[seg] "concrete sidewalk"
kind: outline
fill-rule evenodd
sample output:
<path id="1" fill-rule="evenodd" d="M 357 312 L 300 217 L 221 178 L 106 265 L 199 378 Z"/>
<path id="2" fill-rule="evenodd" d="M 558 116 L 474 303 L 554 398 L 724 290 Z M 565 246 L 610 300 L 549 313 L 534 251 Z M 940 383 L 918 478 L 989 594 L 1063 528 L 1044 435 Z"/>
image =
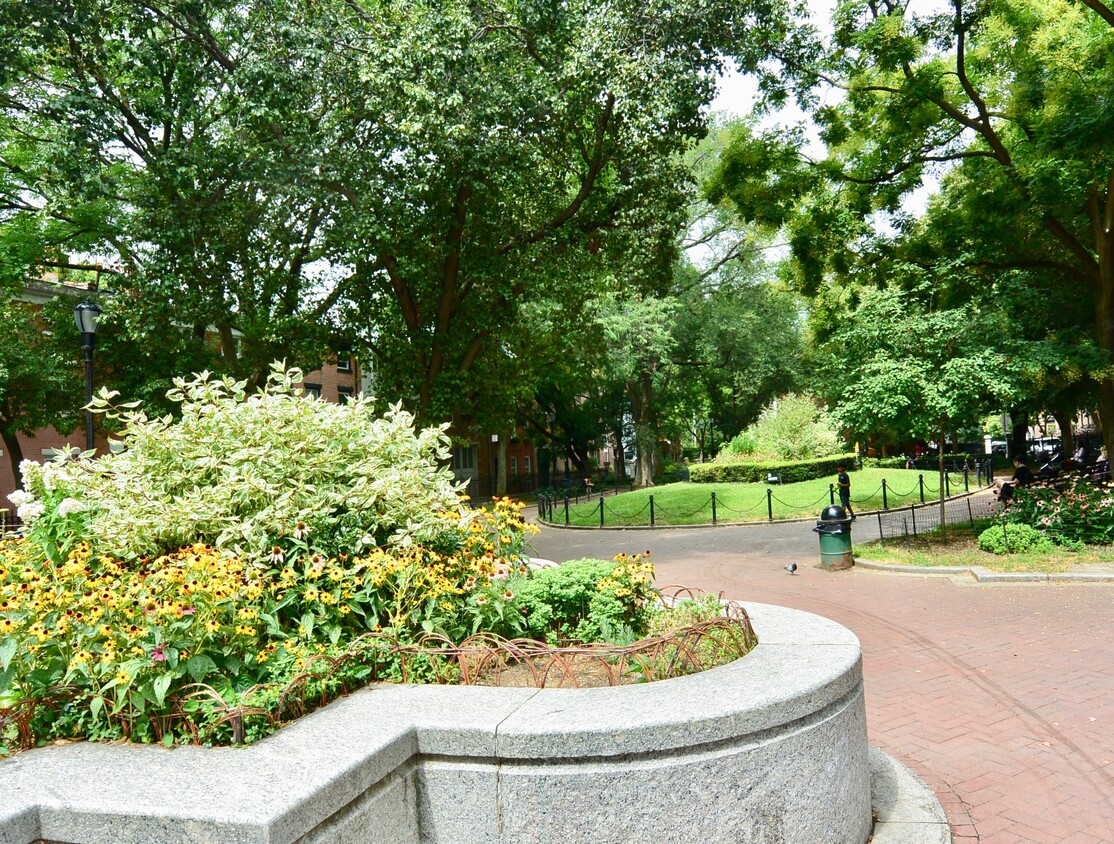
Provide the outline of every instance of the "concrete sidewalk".
<path id="1" fill-rule="evenodd" d="M 1095 844 L 1114 841 L 1114 583 L 978 583 L 967 577 L 922 577 L 858 570 L 832 574 L 817 569 L 818 543 L 809 523 L 776 524 L 703 530 L 569 531 L 546 528 L 532 542 L 538 556 L 561 561 L 587 556 L 609 558 L 619 552 L 651 551 L 660 585 L 683 584 L 720 592 L 731 598 L 781 604 L 826 615 L 852 629 L 863 643 L 870 741 L 910 767 L 937 793 L 947 810 L 956 840 L 994 844 Z M 799 573 L 790 577 L 782 567 L 796 561 Z"/>

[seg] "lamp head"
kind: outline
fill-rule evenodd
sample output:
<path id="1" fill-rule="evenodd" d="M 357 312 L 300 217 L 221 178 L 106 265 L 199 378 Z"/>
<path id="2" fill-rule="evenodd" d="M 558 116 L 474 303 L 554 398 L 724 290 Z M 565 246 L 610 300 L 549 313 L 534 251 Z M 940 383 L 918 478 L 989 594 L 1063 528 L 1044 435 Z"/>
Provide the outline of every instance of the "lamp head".
<path id="1" fill-rule="evenodd" d="M 101 307 L 94 302 L 86 299 L 74 308 L 74 316 L 77 329 L 84 335 L 95 335 L 97 331 L 99 323 L 99 318 L 102 312 Z"/>

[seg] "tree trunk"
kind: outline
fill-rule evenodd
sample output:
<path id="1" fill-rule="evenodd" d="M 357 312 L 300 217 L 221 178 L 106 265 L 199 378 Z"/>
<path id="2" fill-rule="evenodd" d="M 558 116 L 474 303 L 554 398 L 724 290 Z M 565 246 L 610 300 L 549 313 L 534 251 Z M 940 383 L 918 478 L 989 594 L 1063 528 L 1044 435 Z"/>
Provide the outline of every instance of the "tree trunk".
<path id="1" fill-rule="evenodd" d="M 615 445 L 615 456 L 614 463 L 616 480 L 621 481 L 626 479 L 626 468 L 623 437 L 623 424 L 621 419 L 613 428 L 612 435 Z"/>
<path id="2" fill-rule="evenodd" d="M 1114 359 L 1114 168 L 1111 169 L 1105 189 L 1093 192 L 1088 201 L 1094 245 L 1098 267 L 1098 277 L 1094 289 L 1096 327 L 1100 346 Z M 1114 381 L 1108 372 L 1100 379 L 1099 400 L 1099 414 L 1102 425 L 1103 441 L 1108 455 L 1114 455 Z"/>
<path id="3" fill-rule="evenodd" d="M 505 433 L 500 435 L 497 445 L 497 471 L 495 479 L 495 490 L 494 494 L 498 496 L 505 496 L 507 489 L 507 444 L 509 439 L 509 435 Z"/>
<path id="4" fill-rule="evenodd" d="M 23 453 L 16 432 L 4 427 L 0 429 L 0 436 L 8 453 L 14 478 L 17 485 L 22 483 L 19 466 L 23 459 Z M 6 506 L 8 502 L 4 501 L 1 506 Z"/>
<path id="5" fill-rule="evenodd" d="M 944 451 L 944 443 L 945 431 L 941 430 L 938 439 L 938 458 L 940 501 L 940 517 L 939 522 L 941 535 L 944 543 L 947 544 L 946 494 L 946 477 Z"/>
<path id="6" fill-rule="evenodd" d="M 628 384 L 635 426 L 636 458 L 634 485 L 639 488 L 652 486 L 656 461 L 657 439 L 657 427 L 653 409 L 653 370 L 645 370 L 639 374 L 638 379 Z"/>
<path id="7" fill-rule="evenodd" d="M 1010 415 L 1012 427 L 1010 437 L 1010 458 L 1021 457 L 1025 459 L 1028 446 L 1027 436 L 1028 432 L 1028 412 L 1012 411 Z"/>
<path id="8" fill-rule="evenodd" d="M 1061 452 L 1065 458 L 1070 459 L 1074 457 L 1075 448 L 1074 443 L 1073 422 L 1075 413 L 1074 410 L 1062 410 L 1053 410 L 1053 415 L 1060 430 L 1061 446 Z"/>

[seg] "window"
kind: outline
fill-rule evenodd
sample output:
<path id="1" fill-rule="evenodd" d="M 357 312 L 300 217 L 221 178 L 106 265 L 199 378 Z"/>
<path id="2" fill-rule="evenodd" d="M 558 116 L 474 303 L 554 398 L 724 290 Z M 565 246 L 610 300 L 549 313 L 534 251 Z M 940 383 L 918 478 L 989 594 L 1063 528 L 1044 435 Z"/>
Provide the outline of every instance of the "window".
<path id="1" fill-rule="evenodd" d="M 354 391 L 352 387 L 344 386 L 338 386 L 338 399 L 341 404 L 347 404 L 353 400 L 354 396 Z"/>
<path id="2" fill-rule="evenodd" d="M 353 361 L 351 352 L 347 351 L 337 351 L 337 372 L 353 372 Z"/>
<path id="3" fill-rule="evenodd" d="M 309 382 L 303 384 L 303 388 L 306 394 L 318 399 L 320 399 L 322 394 L 322 385 L 318 383 L 307 383 Z"/>
<path id="4" fill-rule="evenodd" d="M 524 466 L 524 473 L 529 477 L 532 473 L 532 460 L 531 456 L 524 456 L 523 460 Z"/>
<path id="5" fill-rule="evenodd" d="M 457 474 L 474 473 L 476 466 L 477 447 L 473 445 L 469 446 L 458 446 L 453 448 L 452 453 L 452 460 L 451 467 L 453 472 Z"/>
<path id="6" fill-rule="evenodd" d="M 516 456 L 511 456 L 509 459 L 509 464 L 510 474 L 513 478 L 518 476 L 518 460 Z"/>

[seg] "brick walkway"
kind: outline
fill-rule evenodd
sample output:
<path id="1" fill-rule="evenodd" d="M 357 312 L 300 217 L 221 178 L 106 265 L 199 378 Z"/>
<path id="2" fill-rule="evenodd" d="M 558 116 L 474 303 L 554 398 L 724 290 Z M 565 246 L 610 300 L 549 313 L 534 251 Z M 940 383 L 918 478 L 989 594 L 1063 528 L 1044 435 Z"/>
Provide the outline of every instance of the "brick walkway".
<path id="1" fill-rule="evenodd" d="M 862 640 L 870 741 L 914 769 L 938 795 L 948 813 L 957 844 L 1016 844 L 1091 844 L 1114 841 L 1114 584 L 976 584 L 965 580 L 892 575 L 858 570 L 834 574 L 816 569 L 817 541 L 808 524 L 665 531 L 570 531 L 547 528 L 533 540 L 536 555 L 558 561 L 650 549 L 661 586 L 675 582 L 725 593 L 728 597 L 791 606 L 825 615 L 851 628 Z M 790 577 L 782 566 L 797 561 L 800 573 Z"/>

